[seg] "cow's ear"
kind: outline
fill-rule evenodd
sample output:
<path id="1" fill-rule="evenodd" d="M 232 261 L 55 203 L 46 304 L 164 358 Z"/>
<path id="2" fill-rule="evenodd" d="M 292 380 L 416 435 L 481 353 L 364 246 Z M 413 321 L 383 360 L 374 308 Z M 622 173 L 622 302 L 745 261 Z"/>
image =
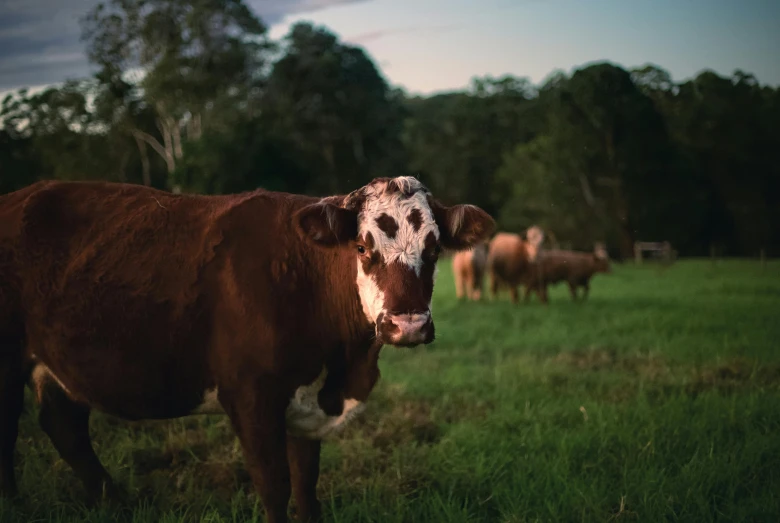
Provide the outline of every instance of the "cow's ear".
<path id="1" fill-rule="evenodd" d="M 496 224 L 492 217 L 483 210 L 476 206 L 464 204 L 447 207 L 431 198 L 430 205 L 440 232 L 440 242 L 444 248 L 452 250 L 465 250 L 490 237 L 495 230 Z"/>
<path id="2" fill-rule="evenodd" d="M 356 238 L 358 227 L 357 222 L 358 216 L 355 211 L 345 209 L 329 203 L 317 203 L 304 207 L 296 212 L 294 218 L 295 225 L 301 235 L 317 244 L 330 247 L 346 243 Z"/>

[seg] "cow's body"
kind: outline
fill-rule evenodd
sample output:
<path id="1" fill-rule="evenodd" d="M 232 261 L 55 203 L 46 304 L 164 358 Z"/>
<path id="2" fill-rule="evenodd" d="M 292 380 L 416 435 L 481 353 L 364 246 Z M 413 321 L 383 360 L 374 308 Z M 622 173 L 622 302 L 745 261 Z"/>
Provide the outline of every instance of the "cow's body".
<path id="1" fill-rule="evenodd" d="M 88 403 L 105 412 L 129 419 L 168 418 L 192 414 L 221 382 L 234 380 L 235 369 L 247 366 L 260 373 L 283 373 L 290 378 L 291 390 L 316 380 L 328 358 L 344 346 L 367 346 L 374 332 L 359 308 L 322 306 L 339 300 L 349 304 L 356 270 L 354 256 L 339 250 L 313 249 L 301 241 L 288 217 L 294 211 L 319 199 L 260 191 L 240 196 L 208 197 L 181 197 L 133 186 L 67 184 L 39 192 L 26 202 L 25 212 L 37 220 L 27 222 L 22 230 L 19 262 L 25 285 L 21 289 L 26 316 L 27 356 L 59 382 L 74 400 Z M 117 378 L 133 386 L 116 388 Z"/>
<path id="2" fill-rule="evenodd" d="M 14 491 L 13 472 L 9 472 L 23 381 L 30 381 L 41 404 L 41 424 L 63 457 L 92 491 L 110 487 L 112 483 L 92 451 L 86 431 L 90 407 L 128 419 L 163 419 L 224 410 L 230 417 L 244 449 L 247 466 L 264 501 L 270 521 L 284 521 L 291 483 L 304 519 L 320 517 L 315 493 L 320 441 L 357 414 L 379 376 L 377 357 L 383 341 L 404 345 L 432 341 L 433 324 L 420 303 L 431 295 L 397 294 L 377 278 L 393 270 L 407 280 L 415 274 L 383 260 L 389 255 L 372 247 L 357 256 L 354 243 L 365 240 L 369 216 L 362 203 L 376 201 L 398 207 L 385 189 L 393 184 L 384 179 L 348 197 L 317 198 L 264 191 L 225 196 L 180 196 L 137 186 L 101 183 L 41 183 L 0 198 L 0 418 L 0 491 Z M 435 211 L 425 206 L 423 197 L 411 190 L 407 199 L 418 206 L 435 244 L 439 234 L 434 218 Z M 416 258 L 418 279 L 428 263 Z"/>
<path id="3" fill-rule="evenodd" d="M 488 243 L 481 243 L 469 250 L 457 252 L 453 257 L 452 265 L 457 298 L 465 298 L 476 301 L 481 299 L 487 257 Z"/>
<path id="4" fill-rule="evenodd" d="M 568 285 L 573 302 L 578 299 L 578 288 L 583 287 L 582 300 L 587 299 L 589 292 L 589 281 L 596 272 L 610 272 L 609 263 L 605 252 L 596 251 L 592 253 L 575 251 L 559 250 L 545 250 L 540 253 L 537 259 L 534 276 L 526 281 L 525 299 L 528 300 L 532 290 L 541 295 L 547 296 L 547 286 L 565 281 Z"/>
<path id="5" fill-rule="evenodd" d="M 490 241 L 487 262 L 487 268 L 490 278 L 491 297 L 495 300 L 499 287 L 507 287 L 510 292 L 512 302 L 516 303 L 519 301 L 517 287 L 534 277 L 536 260 L 544 237 L 540 229 L 534 226 L 528 229 L 525 240 L 517 234 L 503 232 L 498 234 Z M 540 298 L 546 302 L 546 296 L 540 294 Z"/>

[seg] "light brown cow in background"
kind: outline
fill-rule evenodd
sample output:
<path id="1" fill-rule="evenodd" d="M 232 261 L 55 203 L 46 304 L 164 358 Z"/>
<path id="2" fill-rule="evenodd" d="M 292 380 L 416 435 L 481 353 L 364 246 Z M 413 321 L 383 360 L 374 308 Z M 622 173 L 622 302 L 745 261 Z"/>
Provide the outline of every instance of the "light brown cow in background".
<path id="1" fill-rule="evenodd" d="M 462 251 L 457 252 L 453 258 L 453 271 L 455 280 L 456 294 L 458 299 L 466 298 L 475 301 L 481 300 L 483 283 L 487 259 L 488 247 L 488 242 L 482 242 L 470 250 Z"/>
<path id="2" fill-rule="evenodd" d="M 496 299 L 499 287 L 509 287 L 512 303 L 518 303 L 518 286 L 527 282 L 535 273 L 535 265 L 540 248 L 544 238 L 544 234 L 538 226 L 532 226 L 526 232 L 525 241 L 520 235 L 511 233 L 499 233 L 490 241 L 487 263 L 487 269 L 490 276 L 490 282 L 491 298 Z"/>
<path id="3" fill-rule="evenodd" d="M 583 301 L 587 298 L 589 291 L 589 282 L 593 275 L 598 272 L 607 273 L 611 272 L 608 255 L 602 243 L 596 243 L 593 253 L 575 251 L 557 250 L 545 250 L 539 254 L 535 268 L 535 274 L 525 282 L 525 301 L 529 300 L 531 291 L 535 291 L 543 303 L 547 303 L 548 299 L 547 286 L 563 281 L 568 283 L 572 300 L 577 302 L 578 296 L 578 288 L 583 286 L 584 292 L 582 296 Z"/>

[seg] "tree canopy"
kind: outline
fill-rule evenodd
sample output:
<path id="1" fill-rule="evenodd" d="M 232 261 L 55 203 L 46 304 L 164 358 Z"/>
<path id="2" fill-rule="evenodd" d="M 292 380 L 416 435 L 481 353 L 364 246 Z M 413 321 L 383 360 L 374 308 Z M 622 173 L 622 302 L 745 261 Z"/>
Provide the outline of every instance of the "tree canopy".
<path id="1" fill-rule="evenodd" d="M 96 72 L 92 78 L 74 79 L 36 93 L 21 90 L 4 98 L 0 115 L 0 192 L 9 192 L 40 179 L 99 179 L 144 184 L 174 191 L 209 193 L 239 192 L 259 187 L 320 195 L 349 191 L 377 176 L 416 175 L 447 203 L 470 202 L 481 206 L 497 218 L 502 229 L 519 232 L 538 223 L 555 242 L 587 250 L 604 241 L 613 253 L 629 255 L 634 240 L 669 240 L 682 255 L 701 255 L 715 245 L 723 254 L 754 255 L 761 249 L 776 255 L 780 249 L 780 92 L 740 69 L 725 77 L 708 70 L 680 83 L 661 67 L 650 63 L 629 71 L 610 62 L 589 63 L 568 74 L 556 70 L 540 86 L 516 76 L 474 78 L 467 89 L 426 96 L 410 96 L 390 84 L 365 50 L 344 42 L 326 28 L 299 22 L 279 42 L 269 40 L 265 25 L 242 0 L 106 0 L 83 16 L 83 41 Z"/>

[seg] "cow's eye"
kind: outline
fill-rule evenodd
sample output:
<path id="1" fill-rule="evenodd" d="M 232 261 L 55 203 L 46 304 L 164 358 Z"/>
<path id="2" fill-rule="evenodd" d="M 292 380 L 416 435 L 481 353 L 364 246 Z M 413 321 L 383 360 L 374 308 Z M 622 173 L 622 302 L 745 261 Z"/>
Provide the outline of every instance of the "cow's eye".
<path id="1" fill-rule="evenodd" d="M 358 245 L 357 248 L 358 253 L 362 255 L 366 253 L 366 250 L 364 246 L 360 245 Z"/>
<path id="2" fill-rule="evenodd" d="M 439 256 L 441 252 L 441 248 L 438 244 L 432 248 L 427 249 L 425 252 L 424 257 L 429 260 L 435 262 L 437 261 Z"/>

